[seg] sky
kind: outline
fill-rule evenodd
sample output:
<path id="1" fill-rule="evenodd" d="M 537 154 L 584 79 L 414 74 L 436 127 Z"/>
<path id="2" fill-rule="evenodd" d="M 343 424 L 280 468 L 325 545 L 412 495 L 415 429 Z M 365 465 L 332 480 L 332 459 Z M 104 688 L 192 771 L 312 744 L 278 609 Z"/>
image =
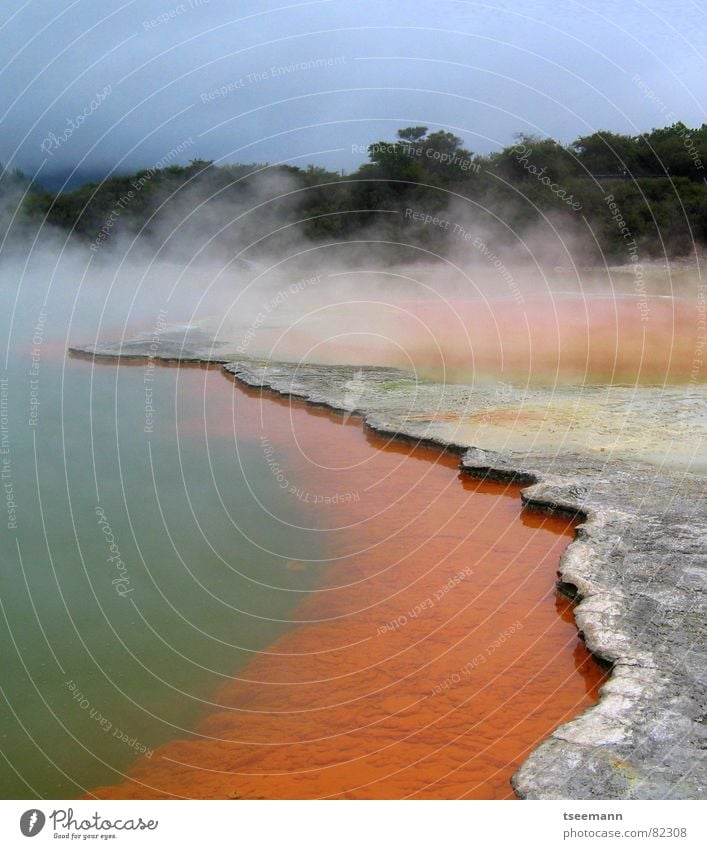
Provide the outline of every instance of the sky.
<path id="1" fill-rule="evenodd" d="M 20 169 L 52 188 L 75 185 L 89 178 L 198 159 L 228 162 L 285 162 L 351 171 L 366 160 L 365 146 L 377 140 L 394 138 L 398 128 L 414 124 L 455 132 L 473 152 L 488 153 L 506 146 L 520 132 L 552 137 L 564 143 L 601 129 L 634 134 L 681 120 L 693 128 L 705 123 L 707 4 L 704 0 L 498 0 L 481 4 L 464 0 L 315 0 L 306 3 L 283 0 L 3 0 L 0 10 L 0 163 Z"/>

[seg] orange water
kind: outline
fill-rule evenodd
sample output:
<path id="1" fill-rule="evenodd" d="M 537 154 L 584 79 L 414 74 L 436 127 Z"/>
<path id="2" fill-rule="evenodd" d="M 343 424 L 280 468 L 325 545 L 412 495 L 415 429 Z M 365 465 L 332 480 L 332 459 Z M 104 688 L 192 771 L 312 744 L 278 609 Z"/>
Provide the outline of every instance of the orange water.
<path id="1" fill-rule="evenodd" d="M 299 603 L 294 628 L 257 656 L 215 696 L 222 709 L 204 715 L 191 739 L 171 742 L 137 763 L 121 785 L 93 791 L 100 798 L 188 797 L 193 798 L 512 798 L 509 778 L 529 752 L 554 729 L 596 701 L 602 674 L 578 638 L 569 603 L 555 593 L 557 561 L 574 534 L 572 521 L 522 511 L 517 486 L 477 481 L 458 473 L 458 459 L 435 449 L 386 440 L 364 429 L 359 419 L 345 419 L 320 409 L 235 388 L 216 372 L 191 370 L 179 376 L 185 390 L 203 393 L 204 414 L 194 427 L 232 429 L 238 439 L 257 439 L 268 448 L 311 521 L 313 532 L 325 534 L 331 559 L 325 564 L 290 562 L 286 569 L 318 569 L 318 589 Z"/>
<path id="2" fill-rule="evenodd" d="M 322 307 L 287 327 L 258 329 L 255 345 L 265 357 L 283 360 L 396 366 L 438 380 L 468 383 L 486 375 L 517 382 L 544 383 L 636 383 L 651 384 L 680 383 L 704 379 L 694 373 L 694 356 L 701 332 L 694 303 L 657 297 L 595 298 L 534 296 L 518 304 L 512 300 L 457 299 L 406 301 L 362 300 Z"/>

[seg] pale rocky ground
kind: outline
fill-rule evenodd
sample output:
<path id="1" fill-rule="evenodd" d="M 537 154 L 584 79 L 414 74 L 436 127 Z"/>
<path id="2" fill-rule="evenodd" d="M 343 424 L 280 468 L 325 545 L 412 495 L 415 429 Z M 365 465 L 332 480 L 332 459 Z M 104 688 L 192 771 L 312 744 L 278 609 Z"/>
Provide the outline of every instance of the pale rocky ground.
<path id="1" fill-rule="evenodd" d="M 518 388 L 500 383 L 469 386 L 416 381 L 406 372 L 388 368 L 277 363 L 238 358 L 232 345 L 201 329 L 163 332 L 156 352 L 149 348 L 153 336 L 78 351 L 102 357 L 132 357 L 220 363 L 241 382 L 363 416 L 366 426 L 404 438 L 442 443 L 461 455 L 461 467 L 472 475 L 514 479 L 528 485 L 521 494 L 526 504 L 542 510 L 578 513 L 586 518 L 560 561 L 561 587 L 577 596 L 576 622 L 591 652 L 614 668 L 597 705 L 558 729 L 534 751 L 512 779 L 515 790 L 522 798 L 702 798 L 707 790 L 707 774 L 703 756 L 707 734 L 707 684 L 705 669 L 707 608 L 705 570 L 707 531 L 705 439 L 707 390 L 700 382 L 673 387 L 588 387 Z"/>

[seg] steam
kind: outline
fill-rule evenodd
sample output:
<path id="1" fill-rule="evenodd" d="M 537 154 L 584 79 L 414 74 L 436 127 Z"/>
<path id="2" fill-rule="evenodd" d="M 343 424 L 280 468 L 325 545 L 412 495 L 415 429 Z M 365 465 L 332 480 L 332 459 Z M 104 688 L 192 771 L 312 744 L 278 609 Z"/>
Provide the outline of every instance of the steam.
<path id="1" fill-rule="evenodd" d="M 286 175 L 265 168 L 243 188 L 236 172 L 229 188 L 209 189 L 209 181 L 195 179 L 171 195 L 163 195 L 158 213 L 140 230 L 127 229 L 118 198 L 112 226 L 92 241 L 47 226 L 29 227 L 15 215 L 21 196 L 6 195 L 0 214 L 4 239 L 0 257 L 1 281 L 7 302 L 16 301 L 17 309 L 6 314 L 8 344 L 21 346 L 39 307 L 47 313 L 51 332 L 59 345 L 107 342 L 151 330 L 156 323 L 198 325 L 232 346 L 233 356 L 338 364 L 393 366 L 415 372 L 421 378 L 469 383 L 498 380 L 525 383 L 700 383 L 705 291 L 697 267 L 644 262 L 623 267 L 586 266 L 590 234 L 585 223 L 552 222 L 517 232 L 505 225 L 503 216 L 454 200 L 442 211 L 381 212 L 375 225 L 348 241 L 318 244 L 306 238 L 298 206 L 303 192 Z M 440 230 L 440 252 L 425 247 L 433 230 Z M 406 242 L 399 239 L 401 217 L 410 219 Z"/>

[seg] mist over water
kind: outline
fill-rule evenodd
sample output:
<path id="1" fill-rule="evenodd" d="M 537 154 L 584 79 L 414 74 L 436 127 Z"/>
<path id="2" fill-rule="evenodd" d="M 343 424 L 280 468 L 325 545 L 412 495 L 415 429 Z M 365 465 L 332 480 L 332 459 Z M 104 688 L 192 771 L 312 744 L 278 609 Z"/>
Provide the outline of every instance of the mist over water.
<path id="1" fill-rule="evenodd" d="M 650 261 L 635 249 L 623 265 L 583 265 L 587 238 L 578 222 L 560 224 L 550 221 L 516 233 L 478 209 L 474 214 L 455 199 L 434 218 L 412 209 L 382 214 L 353 240 L 318 242 L 306 237 L 296 203 L 302 192 L 288 176 L 261 168 L 239 194 L 225 188 L 213 189 L 195 179 L 163 199 L 157 213 L 138 231 L 122 226 L 119 202 L 92 242 L 49 226 L 22 224 L 15 214 L 21 196 L 5 197 L 1 216 L 5 233 L 0 256 L 0 275 L 11 302 L 41 304 L 54 336 L 71 345 L 115 341 L 175 324 L 196 324 L 226 343 L 232 356 L 332 364 L 395 366 L 415 373 L 421 379 L 463 383 L 503 381 L 521 385 L 696 384 L 705 381 L 701 360 L 705 330 L 705 286 L 698 261 Z M 409 214 L 420 218 L 420 234 L 442 227 L 457 235 L 436 254 L 411 240 L 403 244 L 388 237 L 387 221 Z M 7 315 L 9 344 L 20 343 L 14 309 Z"/>
<path id="2" fill-rule="evenodd" d="M 700 334 L 694 295 L 689 294 L 691 280 L 681 275 L 679 296 L 671 293 L 668 275 L 654 275 L 651 294 L 635 294 L 625 273 L 601 276 L 591 272 L 576 276 L 552 271 L 546 275 L 523 268 L 514 270 L 515 294 L 504 293 L 499 281 L 480 269 L 456 270 L 442 263 L 436 266 L 399 266 L 384 270 L 373 268 L 333 272 L 314 288 L 283 299 L 267 314 L 269 321 L 255 320 L 239 327 L 228 314 L 218 328 L 220 338 L 235 339 L 242 353 L 269 359 L 333 364 L 388 365 L 415 372 L 420 378 L 469 384 L 499 380 L 523 384 L 675 384 L 702 381 L 702 371 L 693 367 Z"/>
<path id="3" fill-rule="evenodd" d="M 447 213 L 470 237 L 438 255 L 412 241 L 401 245 L 374 225 L 353 241 L 316 242 L 303 236 L 288 180 L 265 174 L 246 200 L 235 205 L 193 188 L 166 202 L 159 218 L 140 233 L 107 226 L 93 242 L 45 226 L 15 225 L 11 204 L 2 211 L 5 236 L 0 253 L 0 293 L 3 299 L 5 430 L 8 534 L 2 555 L 11 566 L 1 589 L 9 604 L 4 668 L 17 679 L 26 727 L 40 747 L 29 759 L 12 710 L 0 711 L 0 733 L 12 741 L 3 750 L 25 769 L 4 779 L 5 796 L 75 796 L 101 785 L 118 785 L 103 794 L 146 794 L 145 787 L 120 783 L 136 757 L 172 740 L 221 733 L 218 711 L 262 700 L 262 713 L 277 726 L 280 712 L 299 711 L 326 691 L 320 684 L 356 625 L 364 644 L 379 618 L 392 622 L 418 601 L 397 599 L 414 568 L 430 569 L 433 593 L 452 561 L 433 546 L 438 537 L 455 552 L 468 538 L 467 499 L 453 471 L 444 478 L 445 499 L 437 502 L 438 525 L 418 531 L 432 548 L 420 558 L 408 528 L 411 516 L 431 515 L 428 469 L 457 460 L 421 458 L 398 446 L 377 444 L 352 421 L 323 418 L 232 389 L 216 371 L 116 365 L 69 357 L 68 348 L 146 338 L 180 327 L 200 328 L 223 358 L 400 368 L 419 379 L 475 386 L 545 387 L 544 402 L 566 393 L 551 414 L 567 432 L 582 418 L 567 400 L 587 387 L 622 384 L 690 389 L 702 383 L 705 291 L 698 266 L 685 263 L 592 267 L 581 265 L 576 232 L 553 239 L 537 230 L 506 236 L 450 206 Z M 524 750 L 594 698 L 599 675 L 577 642 L 574 626 L 549 593 L 555 566 L 543 553 L 546 542 L 556 557 L 566 541 L 542 540 L 546 529 L 525 518 L 529 536 L 550 572 L 537 571 L 537 591 L 548 663 L 563 681 L 565 700 L 527 729 L 526 742 L 511 737 L 492 787 L 480 762 L 472 775 L 479 795 L 508 796 L 508 777 Z M 489 433 L 498 424 L 502 449 L 548 427 L 547 412 L 512 395 L 477 419 L 465 409 L 449 415 L 450 427 L 486 428 L 481 437 L 465 435 L 470 444 L 491 445 Z M 264 697 L 281 674 L 267 662 L 273 646 L 304 658 L 300 704 L 287 690 L 281 704 Z M 175 779 L 185 794 L 220 796 L 222 785 L 179 775 L 170 764 L 150 778 L 158 793 Z M 485 531 L 499 541 L 498 562 L 522 563 L 503 543 L 507 533 L 518 536 L 516 501 Z M 95 509 L 130 568 L 107 574 Z M 326 769 L 340 758 L 340 789 L 356 788 L 343 757 L 326 743 L 318 754 Z M 374 685 L 365 678 L 341 727 L 354 726 L 360 701 L 376 702 Z M 373 611 L 358 626 L 352 613 L 327 606 L 334 589 L 346 602 Z M 436 708 L 428 719 L 389 724 L 392 741 L 436 721 Z M 301 793 L 284 781 L 246 786 L 251 795 Z M 339 617 L 343 635 L 327 646 L 315 622 Z M 397 694 L 382 705 L 396 710 L 408 670 L 392 666 L 388 675 Z M 248 727 L 244 723 L 201 753 L 207 762 Z M 409 462 L 405 486 L 392 483 L 400 451 Z M 505 585 L 487 613 L 493 623 L 509 590 Z M 419 778 L 412 768 L 409 782 L 385 792 L 413 793 Z M 394 585 L 373 580 L 399 562 Z M 453 534 L 446 523 L 453 498 L 460 522 Z M 499 739 L 504 721 L 490 726 L 487 749 Z M 679 426 L 689 431 L 694 411 L 688 404 Z M 225 679 L 242 677 L 244 686 L 218 689 Z M 62 727 L 44 725 L 47 704 Z M 525 668 L 505 680 L 514 693 Z M 397 771 L 385 763 L 366 779 Z M 34 616 L 50 640 L 36 638 Z M 281 774 L 289 768 L 276 760 L 267 767 Z M 479 708 L 480 715 L 496 715 L 496 704 Z M 465 778 L 443 792 L 461 794 Z M 455 673 L 453 665 L 424 687 Z M 479 613 L 476 590 L 466 603 Z M 597 452 L 610 440 L 592 436 Z M 620 420 L 616 443 L 630 426 Z M 136 596 L 133 606 L 114 587 Z M 121 733 L 108 736 L 102 720 Z M 356 546 L 367 539 L 365 558 Z"/>
<path id="4" fill-rule="evenodd" d="M 701 708 L 693 691 L 695 610 L 681 599 L 699 549 L 707 361 L 707 141 L 694 0 L 665 16 L 661 4 L 447 3 L 304 0 L 282 4 L 147 0 L 114 4 L 7 0 L 0 8 L 0 523 L 0 796 L 25 802 L 21 831 L 52 829 L 47 804 L 114 818 L 105 799 L 397 799 L 638 798 L 694 793 Z M 246 806 L 233 837 L 269 846 L 332 843 L 324 821 L 265 816 Z M 358 818 L 348 842 L 432 843 L 453 822 Z M 457 829 L 493 846 L 522 819 L 479 809 Z M 193 822 L 196 842 L 233 828 L 230 808 Z M 91 839 L 121 834 L 105 827 L 54 827 L 54 837 Z M 19 840 L 10 802 L 8 831 Z"/>
<path id="5" fill-rule="evenodd" d="M 381 484 L 400 466 L 399 446 L 372 445 L 355 420 L 346 424 L 362 458 L 376 459 L 383 471 L 335 466 L 342 424 L 323 414 L 313 422 L 304 408 L 294 421 L 289 406 L 234 390 L 218 372 L 182 367 L 151 372 L 149 434 L 145 390 L 147 365 L 103 364 L 67 356 L 68 345 L 115 340 L 177 324 L 201 322 L 238 346 L 250 327 L 254 354 L 262 333 L 287 335 L 302 326 L 291 353 L 313 360 L 359 361 L 363 350 L 378 364 L 399 356 L 405 368 L 423 369 L 428 349 L 414 341 L 419 325 L 428 346 L 436 343 L 433 305 L 441 303 L 437 266 L 399 266 L 353 274 L 339 263 L 305 261 L 226 267 L 211 261 L 192 263 L 100 252 L 42 237 L 2 261 L 2 289 L 7 346 L 3 388 L 8 415 L 2 438 L 8 445 L 12 532 L 2 538 L 3 670 L 14 681 L 10 700 L 0 709 L 0 732 L 6 757 L 22 768 L 4 775 L 1 787 L 6 798 L 75 797 L 99 785 L 118 783 L 140 754 L 151 760 L 160 744 L 192 735 L 199 722 L 221 707 L 219 689 L 225 678 L 251 680 L 253 657 L 266 654 L 284 632 L 318 617 L 300 599 L 334 584 L 349 604 L 373 605 L 374 619 L 393 618 L 415 601 L 393 599 L 385 582 L 376 589 L 361 571 L 360 537 L 367 527 L 367 563 L 387 571 L 391 556 L 377 546 L 397 528 L 395 555 L 430 570 L 431 591 L 448 579 L 446 554 L 417 557 L 408 529 L 411 509 L 429 514 L 427 477 L 436 460 L 411 458 L 403 493 L 414 483 L 420 496 L 416 506 L 401 496 L 402 513 L 392 516 L 397 503 Z M 561 621 L 540 569 L 538 583 L 545 618 L 562 647 L 546 642 L 550 656 L 561 650 L 563 664 L 553 663 L 561 678 L 576 674 L 577 640 L 572 623 Z M 456 488 L 459 540 L 448 532 L 445 502 L 436 502 L 442 537 L 453 549 L 470 534 L 463 512 L 469 495 L 456 478 L 454 458 L 441 458 L 444 488 Z M 503 536 L 524 526 L 538 551 L 557 542 L 520 516 L 514 499 L 499 519 Z M 585 705 L 584 654 L 575 683 L 557 717 Z M 300 493 L 283 492 L 262 446 L 263 437 Z M 323 493 L 357 500 L 323 510 L 309 501 Z M 311 654 L 327 663 L 339 649 L 323 646 Z M 458 301 L 467 280 L 445 284 Z M 348 583 L 361 584 L 361 596 L 349 594 Z M 509 794 L 502 775 L 494 792 Z M 395 578 L 407 586 L 406 570 L 397 569 Z M 121 558 L 125 568 L 106 562 L 108 555 Z M 22 704 L 22 730 L 12 711 Z M 339 572 L 326 571 L 334 554 Z M 111 555 L 104 536 L 119 549 Z"/>

